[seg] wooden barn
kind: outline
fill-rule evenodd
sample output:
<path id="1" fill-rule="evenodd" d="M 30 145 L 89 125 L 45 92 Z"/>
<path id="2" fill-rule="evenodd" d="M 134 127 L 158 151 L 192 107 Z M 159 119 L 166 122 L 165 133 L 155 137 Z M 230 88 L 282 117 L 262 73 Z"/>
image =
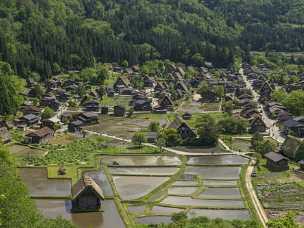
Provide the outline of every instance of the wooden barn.
<path id="1" fill-rule="evenodd" d="M 271 152 L 268 153 L 263 156 L 267 159 L 267 161 L 266 165 L 269 170 L 274 171 L 284 171 L 289 169 L 288 162 L 288 158 L 279 153 Z"/>
<path id="2" fill-rule="evenodd" d="M 103 192 L 101 188 L 92 178 L 88 176 L 85 176 L 82 178 L 73 186 L 72 191 L 72 211 L 73 213 L 80 212 L 95 212 L 100 211 L 102 203 L 104 199 L 104 197 Z"/>

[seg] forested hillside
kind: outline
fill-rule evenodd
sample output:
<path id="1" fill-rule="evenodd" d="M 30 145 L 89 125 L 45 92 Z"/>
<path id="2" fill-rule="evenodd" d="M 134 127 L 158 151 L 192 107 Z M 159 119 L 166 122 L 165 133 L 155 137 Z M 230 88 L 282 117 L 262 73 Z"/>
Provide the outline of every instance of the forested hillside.
<path id="1" fill-rule="evenodd" d="M 241 45 L 243 49 L 254 50 L 297 51 L 304 51 L 304 0 L 241 0 L 205 0 L 206 5 L 211 9 L 220 14 L 226 17 L 228 26 L 239 24 L 243 29 L 240 36 Z"/>
<path id="2" fill-rule="evenodd" d="M 122 0 L 0 0 L 0 60 L 8 62 L 18 74 L 27 77 L 34 71 L 39 73 L 42 78 L 58 72 L 62 69 L 69 69 L 74 70 L 93 65 L 95 61 L 107 62 L 128 60 L 130 64 L 138 63 L 157 58 L 166 58 L 176 61 L 200 65 L 204 60 L 212 61 L 216 66 L 226 66 L 232 62 L 234 56 L 240 54 L 239 45 L 244 50 L 261 50 L 266 48 L 284 51 L 300 51 L 304 49 L 303 45 L 303 0 L 282 1 L 270 0 L 265 1 L 249 0 L 242 1 L 226 0 Z"/>

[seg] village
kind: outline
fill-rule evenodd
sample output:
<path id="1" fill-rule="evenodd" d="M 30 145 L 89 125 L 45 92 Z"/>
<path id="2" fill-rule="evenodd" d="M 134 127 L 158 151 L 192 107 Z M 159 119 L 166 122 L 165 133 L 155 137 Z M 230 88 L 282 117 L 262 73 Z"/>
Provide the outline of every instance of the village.
<path id="1" fill-rule="evenodd" d="M 63 216 L 79 227 L 133 227 L 137 224 L 151 224 L 170 223 L 176 213 L 184 213 L 191 218 L 201 216 L 226 219 L 254 220 L 266 228 L 267 221 L 291 210 L 297 212 L 297 221 L 304 222 L 304 116 L 294 116 L 289 109 L 273 99 L 272 94 L 278 86 L 289 92 L 304 88 L 304 74 L 297 83 L 280 85 L 266 78 L 270 70 L 265 64 L 255 66 L 245 63 L 236 71 L 228 69 L 216 69 L 211 62 L 205 62 L 204 67 L 194 67 L 169 62 L 152 70 L 145 70 L 143 66 L 135 65 L 130 67 L 117 64 L 105 64 L 108 73 L 102 85 L 79 77 L 84 72 L 72 71 L 53 76 L 43 83 L 27 80 L 24 104 L 13 118 L 3 119 L 0 124 L 0 136 L 17 160 L 19 175 L 29 189 L 30 195 L 35 201 L 39 210 L 48 217 Z"/>

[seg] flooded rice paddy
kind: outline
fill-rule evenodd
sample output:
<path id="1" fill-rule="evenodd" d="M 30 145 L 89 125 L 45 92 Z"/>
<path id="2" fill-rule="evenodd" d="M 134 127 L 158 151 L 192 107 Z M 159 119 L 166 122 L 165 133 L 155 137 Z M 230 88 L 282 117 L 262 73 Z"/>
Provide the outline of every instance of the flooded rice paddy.
<path id="1" fill-rule="evenodd" d="M 203 167 L 191 166 L 187 166 L 185 173 L 188 174 L 197 175 L 203 178 L 204 179 L 212 180 L 213 179 L 232 180 L 238 180 L 239 178 L 241 168 L 239 167 L 219 167 L 209 166 Z"/>
<path id="2" fill-rule="evenodd" d="M 123 200 L 133 200 L 141 197 L 144 196 L 149 193 L 163 183 L 169 180 L 169 178 L 167 177 L 157 177 L 137 176 L 114 176 L 113 179 L 118 192 L 120 196 Z"/>
<path id="3" fill-rule="evenodd" d="M 243 201 L 239 200 L 211 200 L 197 199 L 189 197 L 177 196 L 169 196 L 162 201 L 161 200 L 161 204 L 171 205 L 182 206 L 188 206 L 204 208 L 244 208 L 244 204 Z"/>
<path id="4" fill-rule="evenodd" d="M 249 211 L 244 209 L 240 210 L 224 210 L 204 209 L 191 209 L 188 213 L 188 215 L 190 218 L 202 216 L 207 217 L 211 219 L 222 218 L 220 219 L 231 220 L 249 220 L 250 218 L 250 216 Z"/>
<path id="5" fill-rule="evenodd" d="M 147 168 L 133 167 L 111 167 L 110 170 L 111 174 L 116 175 L 146 175 L 165 176 L 170 176 L 177 172 L 178 169 L 173 167 L 151 167 Z"/>
<path id="6" fill-rule="evenodd" d="M 144 217 L 136 218 L 136 223 L 143 224 L 167 224 L 172 223 L 171 217 L 169 216 L 146 216 Z"/>
<path id="7" fill-rule="evenodd" d="M 248 159 L 237 155 L 209 155 L 205 156 L 193 156 L 189 157 L 187 164 L 190 165 L 241 165 L 246 164 L 248 163 Z"/>
<path id="8" fill-rule="evenodd" d="M 113 200 L 107 200 L 103 201 L 102 208 L 103 212 L 78 213 L 74 214 L 69 212 L 71 205 L 70 201 L 58 200 L 40 199 L 35 201 L 37 206 L 41 213 L 47 217 L 51 218 L 55 218 L 61 216 L 66 219 L 71 221 L 76 227 L 81 228 L 88 228 L 86 227 L 95 228 L 112 228 L 110 227 L 124 228 L 125 226 L 118 212 L 115 204 Z"/>
<path id="9" fill-rule="evenodd" d="M 168 189 L 168 194 L 171 195 L 190 195 L 196 192 L 199 189 L 196 187 L 172 187 Z"/>
<path id="10" fill-rule="evenodd" d="M 181 165 L 181 162 L 179 158 L 175 156 L 147 156 L 141 155 L 143 156 L 103 156 L 102 158 L 102 162 L 108 165 L 113 165 L 113 163 L 118 163 L 120 167 L 121 166 L 176 166 Z"/>
<path id="11" fill-rule="evenodd" d="M 96 228 L 125 227 L 114 202 L 113 187 L 117 190 L 119 196 L 118 200 L 127 201 L 138 200 L 145 196 L 146 201 L 139 201 L 135 204 L 129 204 L 124 207 L 126 211 L 135 222 L 141 224 L 150 224 L 171 223 L 171 217 L 175 213 L 187 210 L 188 217 L 206 216 L 210 218 L 237 219 L 250 219 L 250 215 L 241 196 L 238 184 L 241 166 L 248 163 L 247 159 L 242 156 L 232 155 L 220 155 L 188 156 L 186 164 L 182 164 L 182 160 L 178 156 L 144 155 L 135 155 L 101 156 L 101 163 L 108 166 L 109 173 L 113 182 L 109 181 L 103 170 L 87 170 L 83 174 L 91 176 L 102 189 L 107 199 L 103 203 L 103 212 L 74 214 L 70 214 L 71 204 L 70 200 L 71 192 L 71 181 L 63 179 L 47 179 L 47 169 L 41 168 L 19 168 L 19 174 L 26 184 L 40 211 L 48 217 L 53 218 L 61 216 L 69 220 L 79 228 L 89 227 Z M 173 175 L 180 171 L 181 167 L 185 167 L 185 171 L 168 185 L 168 182 Z M 148 195 L 154 190 L 166 182 L 163 189 Z M 52 199 L 45 199 L 45 197 L 52 197 Z M 66 196 L 66 200 L 60 199 Z"/>
<path id="12" fill-rule="evenodd" d="M 19 175 L 27 187 L 31 197 L 69 197 L 71 194 L 71 186 L 72 184 L 70 179 L 48 179 L 48 175 L 47 170 L 46 168 L 19 168 L 18 171 Z"/>

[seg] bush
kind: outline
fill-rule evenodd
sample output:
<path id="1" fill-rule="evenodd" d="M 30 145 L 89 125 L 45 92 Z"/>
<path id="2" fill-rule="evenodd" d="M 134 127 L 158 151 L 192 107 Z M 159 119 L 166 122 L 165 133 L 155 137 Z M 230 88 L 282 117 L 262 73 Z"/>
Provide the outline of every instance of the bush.
<path id="1" fill-rule="evenodd" d="M 46 107 L 43 112 L 41 117 L 43 118 L 41 119 L 48 119 L 54 116 L 55 113 L 54 110 L 49 107 Z"/>
<path id="2" fill-rule="evenodd" d="M 142 147 L 142 144 L 146 141 L 145 136 L 143 132 L 138 132 L 134 134 L 132 138 L 132 143 L 137 146 L 140 147 Z"/>

